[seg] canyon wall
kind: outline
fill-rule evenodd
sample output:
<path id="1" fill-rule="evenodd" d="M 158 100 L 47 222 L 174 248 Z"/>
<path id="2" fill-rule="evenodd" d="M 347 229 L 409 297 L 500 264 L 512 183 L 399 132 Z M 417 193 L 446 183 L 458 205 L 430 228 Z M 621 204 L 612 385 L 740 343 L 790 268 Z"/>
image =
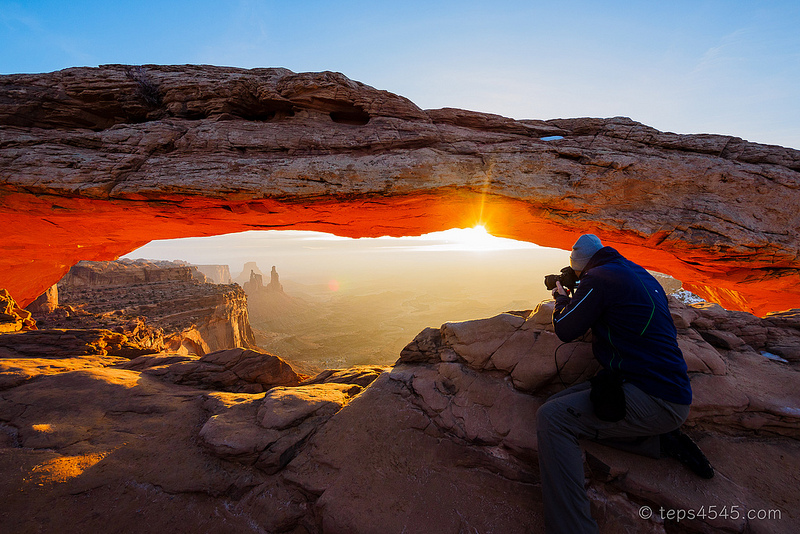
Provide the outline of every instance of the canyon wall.
<path id="1" fill-rule="evenodd" d="M 82 261 L 71 267 L 67 274 L 58 282 L 63 286 L 67 286 L 75 288 L 87 287 L 126 286 L 166 281 L 180 281 L 187 282 L 193 279 L 193 268 L 180 262 L 156 262 L 148 260 L 121 260 L 112 262 L 102 262 Z"/>
<path id="2" fill-rule="evenodd" d="M 181 354 L 193 354 L 201 356 L 214 351 L 239 347 L 251 349 L 256 348 L 253 332 L 250 327 L 246 295 L 239 285 L 222 285 L 198 282 L 194 277 L 195 268 L 174 262 L 124 261 L 110 262 L 81 262 L 74 266 L 58 284 L 61 307 L 47 313 L 34 314 L 40 329 L 85 327 L 111 329 L 124 334 L 144 348 Z"/>
<path id="3" fill-rule="evenodd" d="M 212 235 L 258 229 L 307 229 L 353 237 L 410 235 L 482 223 L 494 234 L 567 250 L 580 233 L 592 232 L 643 266 L 673 275 L 694 292 L 733 308 L 763 313 L 799 306 L 800 151 L 719 135 L 683 135 L 661 132 L 626 118 L 592 119 L 518 120 L 456 109 L 422 110 L 408 100 L 329 72 L 296 74 L 284 69 L 240 69 L 204 66 L 113 66 L 74 68 L 50 74 L 0 76 L 0 222 L 4 230 L 0 280 L 24 307 L 81 259 L 111 260 L 154 239 Z"/>

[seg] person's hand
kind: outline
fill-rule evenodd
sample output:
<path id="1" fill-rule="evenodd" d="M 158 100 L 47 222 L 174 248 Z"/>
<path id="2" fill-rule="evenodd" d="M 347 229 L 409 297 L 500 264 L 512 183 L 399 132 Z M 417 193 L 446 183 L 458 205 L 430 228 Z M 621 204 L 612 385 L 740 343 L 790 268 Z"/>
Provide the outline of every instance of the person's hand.
<path id="1" fill-rule="evenodd" d="M 553 297 L 556 298 L 558 294 L 559 295 L 570 297 L 567 291 L 562 285 L 560 281 L 556 281 L 556 287 L 553 291 Z"/>

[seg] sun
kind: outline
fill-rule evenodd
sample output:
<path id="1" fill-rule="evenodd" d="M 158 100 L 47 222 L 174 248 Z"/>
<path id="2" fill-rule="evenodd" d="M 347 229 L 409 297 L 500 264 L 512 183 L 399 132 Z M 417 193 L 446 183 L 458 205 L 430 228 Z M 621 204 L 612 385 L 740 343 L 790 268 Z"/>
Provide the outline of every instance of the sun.
<path id="1" fill-rule="evenodd" d="M 472 250 L 478 251 L 491 249 L 496 246 L 495 239 L 487 230 L 485 226 L 478 224 L 470 228 L 453 230 L 455 239 L 459 243 Z"/>
<path id="2" fill-rule="evenodd" d="M 438 232 L 430 235 L 444 240 L 451 246 L 447 247 L 451 250 L 471 251 L 477 252 L 507 250 L 531 245 L 526 243 L 524 244 L 513 240 L 496 237 L 490 234 L 484 225 L 478 224 L 470 228 L 455 228 L 441 232 Z"/>

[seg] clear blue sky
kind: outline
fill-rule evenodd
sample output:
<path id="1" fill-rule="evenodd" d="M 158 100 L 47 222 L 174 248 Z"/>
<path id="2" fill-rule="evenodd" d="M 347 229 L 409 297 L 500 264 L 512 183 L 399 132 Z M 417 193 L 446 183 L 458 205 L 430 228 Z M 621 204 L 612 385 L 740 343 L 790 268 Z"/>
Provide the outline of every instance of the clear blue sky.
<path id="1" fill-rule="evenodd" d="M 10 1 L 0 0 L 0 73 L 43 72 L 74 66 L 94 66 L 107 63 L 210 64 L 249 67 L 281 66 L 296 71 L 334 70 L 370 85 L 406 96 L 423 108 L 454 107 L 497 113 L 518 119 L 625 115 L 666 132 L 731 134 L 753 141 L 800 148 L 800 1 L 673 0 L 599 1 L 539 0 L 443 1 L 262 1 L 256 0 L 198 1 Z"/>

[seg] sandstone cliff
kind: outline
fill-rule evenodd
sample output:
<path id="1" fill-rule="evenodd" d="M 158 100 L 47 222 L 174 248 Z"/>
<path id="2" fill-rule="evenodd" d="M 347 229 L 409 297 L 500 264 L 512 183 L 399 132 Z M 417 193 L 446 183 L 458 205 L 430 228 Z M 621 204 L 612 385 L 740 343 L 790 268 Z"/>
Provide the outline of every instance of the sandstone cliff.
<path id="1" fill-rule="evenodd" d="M 116 357 L 88 338 L 83 353 L 27 352 L 29 332 L 0 335 L 0 510 L 5 528 L 16 532 L 48 530 L 55 523 L 64 533 L 111 530 L 161 532 L 180 527 L 193 532 L 393 533 L 542 532 L 542 511 L 534 427 L 535 411 L 549 394 L 592 373 L 591 350 L 585 341 L 559 347 L 550 323 L 553 301 L 542 303 L 535 312 L 517 312 L 425 329 L 403 351 L 395 367 L 330 370 L 304 382 L 275 356 L 240 349 L 209 354 L 201 358 L 162 354 L 130 359 Z M 800 498 L 794 474 L 800 469 L 800 374 L 800 316 L 794 311 L 761 318 L 707 304 L 684 305 L 673 299 L 670 306 L 689 369 L 695 398 L 686 430 L 696 438 L 718 471 L 714 480 L 701 480 L 672 459 L 652 460 L 587 442 L 587 479 L 593 510 L 603 533 L 765 532 L 790 534 L 800 529 Z M 692 519 L 660 518 L 660 510 L 698 510 L 702 505 L 707 513 Z M 645 505 L 655 512 L 649 519 L 641 511 Z"/>
<path id="2" fill-rule="evenodd" d="M 36 329 L 35 321 L 31 317 L 31 312 L 20 308 L 6 289 L 0 289 L 0 333 L 15 332 Z"/>
<path id="3" fill-rule="evenodd" d="M 127 260 L 112 262 L 80 262 L 59 282 L 61 307 L 49 313 L 38 313 L 34 315 L 40 327 L 47 328 L 82 327 L 109 328 L 124 334 L 144 348 L 153 351 L 167 350 L 174 353 L 203 355 L 214 351 L 238 347 L 255 348 L 255 342 L 249 322 L 246 295 L 238 285 L 217 285 L 197 282 L 193 277 L 194 267 L 167 262 L 161 265 L 141 260 L 133 261 Z"/>
<path id="4" fill-rule="evenodd" d="M 59 282 L 60 286 L 76 287 L 100 287 L 125 286 L 166 281 L 189 281 L 196 277 L 196 268 L 180 261 L 170 262 L 139 259 L 135 260 L 125 259 L 111 262 L 103 262 L 81 261 L 71 267 L 67 273 Z"/>
<path id="5" fill-rule="evenodd" d="M 800 151 L 746 142 L 729 136 L 666 134 L 626 118 L 594 119 L 519 120 L 453 109 L 422 110 L 406 99 L 329 72 L 296 74 L 284 69 L 239 69 L 203 66 L 113 66 L 78 68 L 47 74 L 0 76 L 0 212 L 6 253 L 0 260 L 0 277 L 14 296 L 26 306 L 80 259 L 113 259 L 153 239 L 220 234 L 245 230 L 287 228 L 321 230 L 349 236 L 410 235 L 483 222 L 495 234 L 568 249 L 578 234 L 590 230 L 637 262 L 687 282 L 690 290 L 734 308 L 764 313 L 798 306 Z"/>

